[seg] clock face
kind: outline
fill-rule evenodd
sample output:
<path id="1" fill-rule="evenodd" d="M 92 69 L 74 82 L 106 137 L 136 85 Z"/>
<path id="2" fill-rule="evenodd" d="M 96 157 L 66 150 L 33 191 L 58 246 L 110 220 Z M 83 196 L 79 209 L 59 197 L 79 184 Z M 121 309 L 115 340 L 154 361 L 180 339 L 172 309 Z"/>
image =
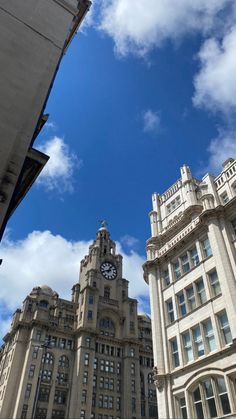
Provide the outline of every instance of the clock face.
<path id="1" fill-rule="evenodd" d="M 117 275 L 117 271 L 115 266 L 112 263 L 108 262 L 103 262 L 100 267 L 100 270 L 102 274 L 106 279 L 111 280 L 115 279 Z"/>

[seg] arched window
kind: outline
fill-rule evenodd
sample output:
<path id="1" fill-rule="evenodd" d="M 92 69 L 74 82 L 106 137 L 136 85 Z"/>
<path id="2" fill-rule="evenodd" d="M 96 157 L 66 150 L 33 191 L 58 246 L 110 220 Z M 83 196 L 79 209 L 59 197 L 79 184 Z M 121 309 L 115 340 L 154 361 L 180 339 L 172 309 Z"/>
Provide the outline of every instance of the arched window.
<path id="1" fill-rule="evenodd" d="M 225 382 L 224 378 L 219 376 L 212 376 L 201 380 L 196 387 L 192 390 L 192 396 L 194 412 L 197 419 L 223 417 L 223 416 L 231 413 L 231 410 Z"/>
<path id="2" fill-rule="evenodd" d="M 50 365 L 53 365 L 54 361 L 54 357 L 52 353 L 48 352 L 47 352 L 43 355 L 42 359 L 42 363 Z"/>
<path id="3" fill-rule="evenodd" d="M 69 360 L 67 356 L 66 355 L 62 355 L 59 359 L 59 367 L 68 368 L 69 368 Z"/>
<path id="4" fill-rule="evenodd" d="M 113 321 L 109 318 L 102 318 L 99 323 L 100 333 L 101 334 L 107 336 L 115 336 L 115 325 Z"/>
<path id="5" fill-rule="evenodd" d="M 110 287 L 109 286 L 105 286 L 104 289 L 104 298 L 109 299 L 110 299 Z"/>

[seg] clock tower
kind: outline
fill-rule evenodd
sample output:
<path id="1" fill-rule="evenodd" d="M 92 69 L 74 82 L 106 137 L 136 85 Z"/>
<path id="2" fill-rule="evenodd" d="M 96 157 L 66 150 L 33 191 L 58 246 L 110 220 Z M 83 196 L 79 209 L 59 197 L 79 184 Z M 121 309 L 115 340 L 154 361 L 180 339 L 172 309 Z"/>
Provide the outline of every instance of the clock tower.
<path id="1" fill-rule="evenodd" d="M 93 414 L 97 419 L 104 409 L 106 414 L 109 410 L 109 416 L 131 418 L 136 416 L 136 412 L 140 411 L 141 395 L 139 373 L 139 347 L 137 307 L 137 300 L 128 297 L 128 281 L 122 277 L 122 256 L 116 253 L 116 243 L 110 239 L 110 234 L 104 222 L 102 226 L 96 233 L 96 238 L 90 247 L 88 253 L 81 262 L 79 283 L 73 287 L 73 302 L 77 304 L 76 356 L 73 381 L 79 384 L 73 388 L 71 396 L 77 402 L 70 404 L 83 411 L 83 402 L 78 406 L 82 385 L 86 394 L 86 402 L 85 417 L 89 418 Z M 135 383 L 135 397 L 132 397 L 130 381 L 131 367 L 133 372 L 133 383 Z M 94 386 L 85 387 L 87 383 L 83 383 L 84 373 L 89 376 L 89 380 L 94 380 Z M 73 407 L 70 413 L 70 417 L 77 417 Z M 111 390 L 114 386 L 115 398 Z"/>

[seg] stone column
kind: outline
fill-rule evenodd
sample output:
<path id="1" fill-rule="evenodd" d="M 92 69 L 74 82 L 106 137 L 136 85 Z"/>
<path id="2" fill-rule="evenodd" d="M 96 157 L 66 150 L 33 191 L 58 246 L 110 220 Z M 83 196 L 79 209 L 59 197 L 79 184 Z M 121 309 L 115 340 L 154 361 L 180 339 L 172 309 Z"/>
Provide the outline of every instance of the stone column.
<path id="1" fill-rule="evenodd" d="M 150 290 L 150 302 L 151 308 L 152 328 L 153 348 L 155 369 L 155 373 L 154 378 L 157 389 L 157 394 L 158 414 L 159 418 L 168 418 L 170 417 L 169 413 L 168 402 L 166 387 L 166 374 L 164 358 L 164 351 L 162 334 L 161 313 L 160 300 L 159 296 L 158 283 L 161 280 L 158 277 L 157 269 L 154 267 L 150 267 L 148 274 L 148 278 Z"/>
<path id="2" fill-rule="evenodd" d="M 209 219 L 208 227 L 209 229 L 209 237 L 211 246 L 220 283 L 223 299 L 224 297 L 229 322 L 233 339 L 236 339 L 236 286 L 235 277 L 227 250 L 225 242 L 222 234 L 221 227 L 224 223 L 223 217 L 220 222 L 216 217 L 213 218 Z"/>

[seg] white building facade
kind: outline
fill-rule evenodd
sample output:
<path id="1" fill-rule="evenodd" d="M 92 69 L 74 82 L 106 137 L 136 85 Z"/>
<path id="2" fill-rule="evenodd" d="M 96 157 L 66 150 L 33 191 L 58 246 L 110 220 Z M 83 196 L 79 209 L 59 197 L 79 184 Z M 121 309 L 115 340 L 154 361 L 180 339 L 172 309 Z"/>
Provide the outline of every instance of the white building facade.
<path id="1" fill-rule="evenodd" d="M 228 159 L 223 165 L 223 170 L 216 178 L 208 174 L 200 181 L 192 176 L 189 167 L 184 165 L 181 169 L 181 178 L 163 194 L 153 193 L 153 210 L 150 215 L 152 237 L 147 241 L 147 261 L 144 266 L 144 277 L 150 288 L 154 358 L 159 418 L 205 419 L 209 418 L 236 417 L 236 160 Z"/>

